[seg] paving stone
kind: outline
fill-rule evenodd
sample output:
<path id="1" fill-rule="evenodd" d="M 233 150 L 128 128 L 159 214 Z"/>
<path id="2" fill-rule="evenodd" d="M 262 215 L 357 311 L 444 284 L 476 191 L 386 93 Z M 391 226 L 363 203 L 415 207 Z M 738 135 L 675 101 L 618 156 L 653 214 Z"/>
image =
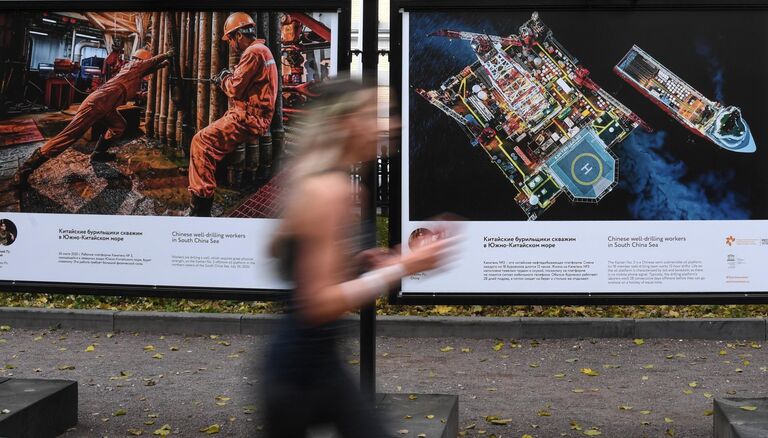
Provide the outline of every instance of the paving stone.
<path id="1" fill-rule="evenodd" d="M 77 424 L 78 412 L 78 399 L 77 382 L 64 380 L 22 379 L 6 379 L 0 378 L 0 436 L 7 437 L 28 437 L 43 438 L 56 437 Z"/>
<path id="2" fill-rule="evenodd" d="M 713 438 L 768 438 L 768 398 L 720 398 L 714 400 Z"/>

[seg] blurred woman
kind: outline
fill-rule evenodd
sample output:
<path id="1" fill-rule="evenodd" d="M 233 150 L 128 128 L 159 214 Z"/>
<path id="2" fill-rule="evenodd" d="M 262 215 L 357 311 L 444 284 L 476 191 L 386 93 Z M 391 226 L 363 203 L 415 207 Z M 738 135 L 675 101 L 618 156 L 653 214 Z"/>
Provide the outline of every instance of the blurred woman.
<path id="1" fill-rule="evenodd" d="M 283 219 L 272 245 L 273 255 L 278 258 L 284 276 L 294 282 L 288 313 L 268 352 L 265 369 L 264 394 L 266 409 L 266 429 L 271 437 L 303 437 L 311 426 L 332 423 L 343 437 L 372 437 L 388 436 L 346 372 L 335 346 L 338 335 L 337 320 L 347 312 L 374 301 L 378 295 L 387 291 L 404 276 L 437 267 L 445 258 L 452 244 L 451 238 L 421 245 L 407 255 L 378 254 L 367 259 L 373 263 L 367 267 L 360 266 L 363 252 L 359 216 L 355 212 L 349 169 L 354 164 L 375 159 L 377 150 L 376 89 L 363 87 L 351 81 L 335 81 L 326 84 L 320 92 L 322 97 L 309 109 L 301 139 L 302 144 L 289 169 L 289 184 L 285 200 Z"/>

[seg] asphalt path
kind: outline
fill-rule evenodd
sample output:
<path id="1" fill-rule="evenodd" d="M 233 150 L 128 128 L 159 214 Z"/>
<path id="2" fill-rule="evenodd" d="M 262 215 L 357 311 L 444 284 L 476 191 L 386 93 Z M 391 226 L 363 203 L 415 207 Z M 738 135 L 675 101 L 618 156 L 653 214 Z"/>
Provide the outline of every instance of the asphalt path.
<path id="1" fill-rule="evenodd" d="M 442 393 L 459 395 L 460 436 L 532 437 L 591 436 L 620 437 L 699 437 L 712 436 L 712 399 L 722 397 L 758 397 L 767 393 L 768 346 L 749 341 L 632 339 L 484 340 L 449 338 L 424 339 L 378 338 L 377 345 L 378 391 L 412 394 Z M 49 330 L 37 331 L 11 328 L 0 332 L 0 377 L 70 379 L 79 381 L 79 424 L 64 437 L 149 436 L 165 426 L 175 436 L 203 436 L 219 427 L 216 436 L 263 437 L 258 395 L 261 382 L 259 365 L 269 338 L 260 336 L 230 335 L 191 336 Z M 359 373 L 358 341 L 344 340 L 341 349 L 351 373 Z M 419 431 L 411 430 L 404 436 L 417 435 Z M 398 437 L 399 424 L 392 432 Z"/>

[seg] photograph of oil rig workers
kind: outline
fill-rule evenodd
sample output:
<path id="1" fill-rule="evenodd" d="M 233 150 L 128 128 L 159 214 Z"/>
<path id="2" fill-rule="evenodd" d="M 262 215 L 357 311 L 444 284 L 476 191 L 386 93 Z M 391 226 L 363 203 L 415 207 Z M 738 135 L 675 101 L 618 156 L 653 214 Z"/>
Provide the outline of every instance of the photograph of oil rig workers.
<path id="1" fill-rule="evenodd" d="M 292 138 L 305 105 L 315 97 L 314 87 L 333 73 L 332 36 L 336 15 L 327 13 L 230 11 L 226 12 L 86 12 L 0 13 L 0 192 L 0 211 L 39 213 L 227 217 L 276 217 L 276 200 L 281 189 L 281 160 L 291 153 Z"/>

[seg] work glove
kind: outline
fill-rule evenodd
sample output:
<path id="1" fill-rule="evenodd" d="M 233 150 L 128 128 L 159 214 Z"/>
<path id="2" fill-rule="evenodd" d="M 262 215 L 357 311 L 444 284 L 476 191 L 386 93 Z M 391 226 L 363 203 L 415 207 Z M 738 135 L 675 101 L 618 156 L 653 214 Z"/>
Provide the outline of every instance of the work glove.
<path id="1" fill-rule="evenodd" d="M 227 69 L 224 69 L 217 75 L 212 76 L 211 81 L 217 86 L 219 86 L 223 81 L 225 77 L 231 75 L 231 71 Z"/>

